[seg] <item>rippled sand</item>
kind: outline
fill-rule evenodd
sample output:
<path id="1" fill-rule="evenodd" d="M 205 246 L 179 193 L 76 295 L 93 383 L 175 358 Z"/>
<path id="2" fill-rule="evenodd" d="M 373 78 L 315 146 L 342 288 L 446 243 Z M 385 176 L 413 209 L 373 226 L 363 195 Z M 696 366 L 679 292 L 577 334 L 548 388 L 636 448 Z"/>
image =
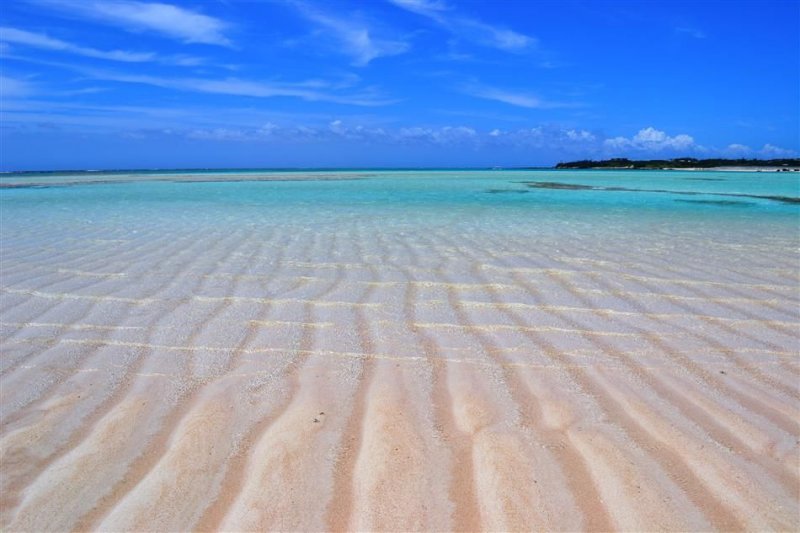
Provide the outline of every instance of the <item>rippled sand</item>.
<path id="1" fill-rule="evenodd" d="M 174 232 L 153 226 L 129 235 L 99 227 L 68 240 L 45 227 L 5 236 L 2 250 L 0 408 L 0 526 L 4 531 L 153 530 L 782 530 L 800 530 L 798 307 L 797 251 L 789 241 L 710 240 L 699 245 L 689 235 L 664 240 L 499 237 L 489 229 L 457 234 L 443 227 L 417 233 L 356 219 L 331 227 L 300 231 L 296 225 Z"/>

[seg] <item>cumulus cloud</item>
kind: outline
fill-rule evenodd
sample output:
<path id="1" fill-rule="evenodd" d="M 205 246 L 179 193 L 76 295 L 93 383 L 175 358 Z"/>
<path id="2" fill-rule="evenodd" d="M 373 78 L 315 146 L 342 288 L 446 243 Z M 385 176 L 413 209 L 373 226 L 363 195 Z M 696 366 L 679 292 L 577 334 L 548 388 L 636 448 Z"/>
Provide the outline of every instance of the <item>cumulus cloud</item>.
<path id="1" fill-rule="evenodd" d="M 42 49 L 65 52 L 95 58 L 126 62 L 143 62 L 153 60 L 156 55 L 152 53 L 134 52 L 119 50 L 107 51 L 81 46 L 61 40 L 50 37 L 46 35 L 8 27 L 0 27 L 0 40 L 4 43 L 12 43 Z"/>
<path id="2" fill-rule="evenodd" d="M 635 150 L 640 151 L 659 152 L 665 150 L 688 150 L 697 147 L 694 140 L 690 135 L 684 134 L 680 134 L 673 136 L 667 135 L 664 131 L 658 130 L 652 127 L 646 127 L 630 138 L 620 136 L 604 140 L 604 146 L 610 150 L 614 151 Z"/>
<path id="3" fill-rule="evenodd" d="M 126 30 L 136 32 L 147 31 L 157 33 L 187 43 L 195 43 L 225 46 L 231 46 L 231 42 L 224 34 L 229 27 L 227 23 L 219 19 L 186 8 L 164 3 L 127 0 L 82 0 L 78 2 L 67 0 L 35 0 L 41 3 L 59 10 L 69 15 L 92 19 L 120 27 Z"/>
<path id="4" fill-rule="evenodd" d="M 401 128 L 394 137 L 401 142 L 418 142 L 441 145 L 445 145 L 469 143 L 478 140 L 478 133 L 472 128 L 464 126 L 445 126 L 436 128 L 424 127 Z"/>
<path id="5" fill-rule="evenodd" d="M 596 136 L 590 132 L 585 130 L 577 130 L 571 129 L 566 131 L 566 136 L 569 140 L 573 141 L 588 142 L 593 142 L 596 140 Z"/>
<path id="6" fill-rule="evenodd" d="M 735 143 L 727 146 L 725 150 L 729 154 L 742 156 L 750 153 L 753 151 L 750 147 L 739 143 Z"/>
<path id="7" fill-rule="evenodd" d="M 795 151 L 786 149 L 767 143 L 762 148 L 760 152 L 762 155 L 775 158 L 790 157 L 796 154 Z"/>
<path id="8" fill-rule="evenodd" d="M 281 126 L 271 123 L 262 127 L 252 128 L 221 127 L 210 129 L 194 129 L 188 135 L 195 139 L 210 139 L 224 141 L 269 141 L 296 142 L 319 141 L 357 141 L 361 143 L 376 143 L 402 145 L 476 148 L 505 146 L 523 150 L 542 149 L 579 154 L 596 151 L 602 140 L 595 134 L 586 130 L 548 126 L 510 130 L 493 129 L 489 131 L 480 131 L 467 125 L 411 126 L 391 128 L 375 127 L 349 123 L 345 120 L 336 119 L 323 125 L 291 125 Z"/>
<path id="9" fill-rule="evenodd" d="M 315 126 L 305 125 L 292 125 L 282 126 L 272 123 L 257 128 L 223 127 L 207 129 L 199 128 L 188 131 L 187 136 L 193 139 L 240 142 L 244 141 L 253 142 L 274 140 L 284 142 L 333 141 L 357 141 L 361 143 L 381 143 L 450 146 L 455 145 L 478 145 L 480 141 L 480 134 L 472 128 L 464 126 L 418 127 L 406 127 L 390 129 L 360 125 L 351 125 L 340 119 L 336 119 L 324 125 Z"/>
<path id="10" fill-rule="evenodd" d="M 375 30 L 369 27 L 366 22 L 333 15 L 310 6 L 302 2 L 295 2 L 294 5 L 303 16 L 332 37 L 336 42 L 337 49 L 351 57 L 355 66 L 364 66 L 377 58 L 402 54 L 409 50 L 409 45 L 401 41 L 375 37 Z"/>
<path id="11" fill-rule="evenodd" d="M 600 141 L 597 135 L 587 130 L 580 129 L 566 128 L 556 125 L 546 125 L 529 128 L 523 128 L 505 131 L 497 129 L 491 130 L 488 134 L 489 140 L 495 144 L 516 146 L 522 148 L 544 148 L 579 153 L 591 153 L 596 151 Z"/>
<path id="12" fill-rule="evenodd" d="M 267 122 L 261 126 L 253 128 L 237 127 L 233 126 L 210 128 L 196 128 L 189 131 L 185 136 L 191 139 L 221 141 L 244 142 L 250 142 L 265 141 L 279 139 L 285 139 L 294 136 L 296 136 L 304 130 L 300 127 L 293 128 L 284 128 L 272 122 Z"/>
<path id="13" fill-rule="evenodd" d="M 363 143 L 378 143 L 410 145 L 481 147 L 504 147 L 522 151 L 541 150 L 581 158 L 617 155 L 618 146 L 628 149 L 634 145 L 645 154 L 650 150 L 657 152 L 668 146 L 673 147 L 695 146 L 679 136 L 670 137 L 657 130 L 644 129 L 623 143 L 616 138 L 608 139 L 598 133 L 584 129 L 563 127 L 558 125 L 547 125 L 509 130 L 495 129 L 483 131 L 464 125 L 424 126 L 411 126 L 390 128 L 353 125 L 342 119 L 336 119 L 323 125 L 306 125 L 280 126 L 273 124 L 257 128 L 220 127 L 215 129 L 193 130 L 189 137 L 200 139 L 211 139 L 229 141 L 253 141 L 278 140 L 288 142 L 323 141 L 357 141 Z"/>
<path id="14" fill-rule="evenodd" d="M 241 129 L 219 128 L 214 128 L 212 129 L 197 129 L 190 131 L 187 135 L 188 138 L 202 140 L 227 141 L 239 141 L 254 140 L 257 138 L 251 133 Z"/>

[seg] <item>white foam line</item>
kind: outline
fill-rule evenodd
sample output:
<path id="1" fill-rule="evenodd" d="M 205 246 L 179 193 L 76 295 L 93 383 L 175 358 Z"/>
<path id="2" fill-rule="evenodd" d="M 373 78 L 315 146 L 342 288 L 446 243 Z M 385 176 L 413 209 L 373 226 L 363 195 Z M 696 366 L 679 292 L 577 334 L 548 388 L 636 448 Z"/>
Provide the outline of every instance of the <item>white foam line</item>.
<path id="1" fill-rule="evenodd" d="M 764 289 L 797 290 L 797 286 L 768 284 L 754 284 L 738 282 L 721 282 L 705 280 L 698 280 L 666 278 L 628 274 L 621 272 L 587 271 L 551 268 L 507 267 L 489 264 L 483 264 L 479 266 L 480 269 L 495 270 L 512 273 L 531 274 L 546 274 L 570 276 L 605 275 L 610 275 L 636 281 L 643 281 L 661 283 L 669 283 L 683 285 L 709 285 L 725 287 L 746 287 Z"/>
<path id="2" fill-rule="evenodd" d="M 751 323 L 779 325 L 789 327 L 800 327 L 800 323 L 789 321 L 753 319 L 739 319 L 696 314 L 668 313 L 651 313 L 624 311 L 605 308 L 589 308 L 566 306 L 559 306 L 547 304 L 532 304 L 513 302 L 498 303 L 466 300 L 459 302 L 461 306 L 476 308 L 499 308 L 522 309 L 586 313 L 591 313 L 599 316 L 608 315 L 629 316 L 634 317 L 643 316 L 660 319 L 671 318 L 685 318 L 700 319 L 732 323 Z M 417 304 L 430 306 L 449 305 L 445 300 L 424 300 Z"/>
<path id="3" fill-rule="evenodd" d="M 278 305 L 283 304 L 297 304 L 312 305 L 322 307 L 362 307 L 377 308 L 382 307 L 382 303 L 363 303 L 340 301 L 334 301 L 299 299 L 279 299 L 237 296 L 200 296 L 196 295 L 177 300 L 208 302 L 242 302 Z M 142 298 L 143 299 L 121 297 L 90 295 L 83 295 L 71 293 L 53 293 L 34 290 L 5 288 L 0 288 L 0 291 L 13 294 L 21 294 L 48 299 L 79 299 L 98 301 L 108 301 L 137 304 L 150 304 L 158 302 L 176 301 L 176 299 Z"/>
<path id="4" fill-rule="evenodd" d="M 191 352 L 195 351 L 230 352 L 235 350 L 229 348 L 208 346 L 185 346 L 103 340 L 73 339 L 36 339 L 32 338 L 10 341 L 14 344 L 39 344 L 43 345 L 64 344 L 121 347 L 140 348 L 170 351 Z M 265 348 L 240 349 L 243 354 L 254 355 L 267 353 L 284 354 L 299 354 L 347 359 L 364 359 L 386 360 L 405 363 L 430 363 L 430 358 L 419 356 L 401 356 L 393 354 L 322 350 L 302 350 L 290 348 Z M 599 363 L 595 362 L 580 364 L 551 364 L 520 362 L 505 362 L 501 363 L 475 358 L 438 357 L 439 361 L 455 364 L 465 364 L 487 368 L 499 366 L 513 368 L 553 369 L 598 367 L 607 368 L 623 368 L 620 364 Z M 782 361 L 760 361 L 756 363 L 749 363 L 749 366 L 759 367 L 780 365 Z M 271 371 L 248 373 L 227 373 L 224 377 L 247 376 L 273 372 Z M 640 365 L 647 369 L 660 369 L 671 368 L 668 362 L 662 365 Z M 563 351 L 563 355 L 586 356 L 585 351 Z M 159 373 L 144 374 L 140 373 L 135 375 L 162 377 L 171 377 L 167 374 Z M 638 352 L 619 352 L 623 356 L 641 356 L 642 354 Z M 538 355 L 545 356 L 543 352 L 530 351 L 528 355 L 534 356 Z M 784 352 L 770 352 L 778 355 Z M 91 372 L 99 369 L 86 369 Z M 598 356 L 603 352 L 596 352 Z"/>
<path id="5" fill-rule="evenodd" d="M 121 326 L 107 325 L 85 324 L 44 323 L 32 322 L 0 322 L 0 326 L 17 327 L 54 328 L 62 328 L 80 330 L 142 330 L 147 328 L 139 326 Z"/>

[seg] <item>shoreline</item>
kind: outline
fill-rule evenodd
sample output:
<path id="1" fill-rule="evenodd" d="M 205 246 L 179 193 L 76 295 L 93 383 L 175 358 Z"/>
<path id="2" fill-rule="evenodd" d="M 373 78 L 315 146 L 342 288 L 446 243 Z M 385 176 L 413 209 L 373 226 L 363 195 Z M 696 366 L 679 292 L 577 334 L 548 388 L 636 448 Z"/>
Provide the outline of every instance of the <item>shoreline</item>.
<path id="1" fill-rule="evenodd" d="M 429 172 L 434 175 L 458 172 L 466 174 L 486 173 L 492 175 L 503 172 L 516 174 L 528 172 L 532 173 L 555 172 L 561 174 L 566 172 L 597 171 L 656 171 L 760 173 L 765 172 L 779 173 L 788 172 L 800 172 L 800 167 L 725 167 L 703 168 L 670 168 L 656 169 L 620 167 L 594 167 L 583 169 L 565 169 L 547 168 L 525 169 L 521 168 L 501 169 L 472 169 L 466 170 L 444 169 L 411 170 L 407 169 L 398 169 L 386 171 L 301 170 L 295 171 L 280 170 L 263 172 L 244 169 L 239 172 L 228 170 L 222 171 L 216 170 L 200 171 L 196 170 L 156 172 L 114 171 L 66 172 L 62 175 L 57 172 L 39 173 L 14 173 L 0 176 L 0 190 L 9 189 L 61 187 L 82 185 L 125 184 L 147 182 L 180 183 L 188 184 L 197 183 L 276 182 L 319 181 L 347 181 L 368 179 L 376 176 L 394 174 L 412 174 L 416 172 Z"/>
<path id="2" fill-rule="evenodd" d="M 692 168 L 665 168 L 659 170 L 682 171 L 704 171 L 727 172 L 800 172 L 800 167 L 758 167 L 724 166 L 726 167 Z M 640 169 L 642 170 L 651 170 L 649 169 Z M 640 170 L 638 169 L 631 169 L 634 170 Z"/>

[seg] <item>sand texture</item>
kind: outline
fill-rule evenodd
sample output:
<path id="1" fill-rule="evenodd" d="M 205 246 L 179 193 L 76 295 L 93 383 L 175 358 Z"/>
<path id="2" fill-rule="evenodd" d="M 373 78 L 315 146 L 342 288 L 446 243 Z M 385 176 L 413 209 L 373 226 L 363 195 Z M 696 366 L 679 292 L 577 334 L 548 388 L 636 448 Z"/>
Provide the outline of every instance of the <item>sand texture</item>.
<path id="1" fill-rule="evenodd" d="M 477 224 L 469 232 L 436 225 L 423 232 L 354 217 L 329 226 L 244 225 L 192 231 L 189 222 L 170 232 L 154 223 L 135 232 L 90 225 L 70 238 L 34 224 L 3 239 L 0 291 L 0 459 L 0 525 L 3 531 L 493 530 L 605 531 L 708 530 L 797 531 L 800 527 L 800 365 L 798 361 L 798 255 L 791 239 L 738 237 L 698 240 L 691 235 L 653 236 L 650 230 L 622 239 L 496 233 Z"/>

